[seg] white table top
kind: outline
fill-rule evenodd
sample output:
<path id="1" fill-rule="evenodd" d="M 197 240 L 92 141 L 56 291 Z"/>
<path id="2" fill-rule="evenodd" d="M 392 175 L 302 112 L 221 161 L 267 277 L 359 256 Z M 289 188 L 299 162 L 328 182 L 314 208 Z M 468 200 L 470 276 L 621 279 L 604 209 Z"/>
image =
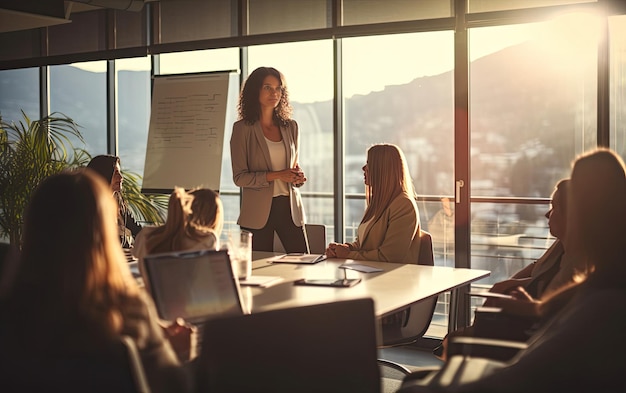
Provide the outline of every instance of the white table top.
<path id="1" fill-rule="evenodd" d="M 273 264 L 267 258 L 253 261 L 252 276 L 280 276 L 285 280 L 268 288 L 242 287 L 242 295 L 251 312 L 255 312 L 365 297 L 370 297 L 374 299 L 376 315 L 380 317 L 391 314 L 417 302 L 459 287 L 488 276 L 491 271 L 445 267 L 365 261 L 352 261 L 362 264 L 383 269 L 383 272 L 363 273 L 351 270 L 346 270 L 348 278 L 362 278 L 361 282 L 354 287 L 344 288 L 301 286 L 294 285 L 294 281 L 301 278 L 335 278 L 339 279 L 344 278 L 344 270 L 337 267 L 349 260 L 334 258 L 311 265 L 285 264 L 281 263 Z"/>

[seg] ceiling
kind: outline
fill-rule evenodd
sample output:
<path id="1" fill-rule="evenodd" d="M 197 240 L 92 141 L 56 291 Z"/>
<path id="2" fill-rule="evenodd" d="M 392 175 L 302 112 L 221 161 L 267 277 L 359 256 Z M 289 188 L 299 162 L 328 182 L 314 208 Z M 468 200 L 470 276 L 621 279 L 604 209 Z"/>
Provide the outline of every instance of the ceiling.
<path id="1" fill-rule="evenodd" d="M 132 11 L 141 11 L 145 3 L 155 0 L 77 0 L 73 1 L 59 0 L 0 0 L 0 33 L 24 30 L 67 23 L 71 23 L 71 14 L 86 11 L 104 8 Z"/>

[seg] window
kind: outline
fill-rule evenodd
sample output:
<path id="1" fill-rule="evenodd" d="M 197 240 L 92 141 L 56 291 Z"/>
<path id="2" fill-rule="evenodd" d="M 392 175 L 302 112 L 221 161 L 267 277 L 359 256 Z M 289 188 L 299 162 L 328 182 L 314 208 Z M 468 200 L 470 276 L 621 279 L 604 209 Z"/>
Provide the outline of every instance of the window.
<path id="1" fill-rule="evenodd" d="M 86 144 L 85 148 L 93 156 L 107 153 L 106 107 L 106 61 L 79 63 L 68 65 L 50 66 L 50 104 L 51 112 L 60 112 L 73 119 L 78 125 Z M 76 141 L 75 146 L 81 146 Z"/>
<path id="2" fill-rule="evenodd" d="M 610 133 L 611 147 L 626 160 L 626 16 L 622 15 L 620 16 L 615 16 L 609 19 L 609 41 L 611 45 L 609 54 L 610 59 Z"/>
<path id="3" fill-rule="evenodd" d="M 124 170 L 128 170 L 142 176 L 144 167 L 150 115 L 150 57 L 116 60 L 117 84 L 118 144 L 118 154 Z"/>
<path id="4" fill-rule="evenodd" d="M 592 16 L 583 14 L 569 14 L 548 22 L 472 29 L 469 33 L 470 75 L 471 197 L 538 198 L 549 198 L 557 182 L 569 175 L 571 162 L 579 154 L 596 146 L 597 110 L 596 106 L 597 82 L 596 64 L 597 52 L 597 22 Z M 552 243 L 544 215 L 548 208 L 545 204 L 518 203 L 493 201 L 471 203 L 471 267 L 492 270 L 492 274 L 483 282 L 492 283 L 504 279 L 534 260 Z"/>
<path id="5" fill-rule="evenodd" d="M 4 122 L 16 122 L 23 121 L 22 110 L 31 120 L 40 119 L 39 94 L 39 68 L 28 68 L 26 69 L 6 70 L 0 71 L 0 116 Z"/>

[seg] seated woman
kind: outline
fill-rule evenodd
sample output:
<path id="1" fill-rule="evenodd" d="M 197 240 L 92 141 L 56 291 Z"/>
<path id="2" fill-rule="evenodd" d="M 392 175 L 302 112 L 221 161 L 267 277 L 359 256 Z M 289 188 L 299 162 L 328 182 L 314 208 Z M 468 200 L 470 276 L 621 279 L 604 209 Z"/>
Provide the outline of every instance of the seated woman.
<path id="1" fill-rule="evenodd" d="M 123 177 L 121 173 L 120 162 L 119 157 L 111 155 L 99 155 L 92 158 L 87 167 L 98 173 L 110 186 L 114 196 L 118 203 L 117 219 L 119 235 L 122 247 L 129 248 L 133 245 L 134 239 L 142 228 L 140 224 L 135 221 L 122 196 L 122 189 Z"/>
<path id="2" fill-rule="evenodd" d="M 139 289 L 131 274 L 119 243 L 117 228 L 111 218 L 116 214 L 117 206 L 111 195 L 109 185 L 89 169 L 50 176 L 34 192 L 25 216 L 22 252 L 17 259 L 11 260 L 12 264 L 0 287 L 0 332 L 0 343 L 4 356 L 8 354 L 61 358 L 66 355 L 80 353 L 98 353 L 123 334 L 134 338 L 151 388 L 153 392 L 189 391 L 189 382 L 157 319 L 156 311 L 151 299 Z M 29 370 L 31 377 L 37 375 L 36 371 Z"/>
<path id="3" fill-rule="evenodd" d="M 148 292 L 150 290 L 143 258 L 147 255 L 168 252 L 188 250 L 219 249 L 219 240 L 223 225 L 223 210 L 220 198 L 215 192 L 209 189 L 196 189 L 188 193 L 183 188 L 175 188 L 170 197 L 168 207 L 168 216 L 165 224 L 158 227 L 146 227 L 138 235 L 131 253 L 138 259 L 138 265 Z"/>
<path id="4" fill-rule="evenodd" d="M 584 281 L 572 284 L 556 292 L 544 301 L 520 297 L 519 300 L 498 299 L 496 305 L 508 313 L 548 318 L 546 322 L 527 342 L 528 348 L 523 350 L 504 366 L 471 382 L 452 387 L 434 387 L 436 391 L 465 392 L 621 392 L 626 391 L 626 380 L 623 376 L 626 365 L 626 341 L 622 338 L 626 327 L 626 264 L 624 260 L 626 253 L 626 170 L 621 157 L 607 149 L 600 149 L 577 159 L 572 170 L 567 212 L 568 228 L 566 239 L 568 249 L 590 262 L 590 272 Z M 433 391 L 431 387 L 409 377 L 398 392 L 407 393 Z M 471 370 L 471 354 L 463 368 Z M 521 289 L 518 295 L 525 295 Z"/>
<path id="5" fill-rule="evenodd" d="M 534 263 L 529 265 L 515 274 L 509 279 L 495 283 L 489 291 L 500 293 L 508 293 L 518 291 L 520 286 L 532 297 L 538 299 L 544 298 L 563 287 L 583 277 L 587 269 L 585 260 L 570 252 L 566 252 L 566 234 L 567 228 L 566 211 L 569 183 L 569 179 L 563 179 L 557 183 L 552 196 L 551 208 L 546 215 L 550 232 L 556 239 L 550 248 Z M 532 318 L 501 317 L 497 318 L 493 315 L 489 315 L 488 319 L 483 319 L 480 314 L 476 314 L 474 325 L 456 330 L 445 337 L 441 344 L 433 352 L 444 361 L 448 355 L 448 337 L 463 336 L 475 336 L 514 340 L 526 340 L 532 332 L 531 327 L 537 322 Z M 494 306 L 494 300 L 487 299 L 483 306 Z"/>
<path id="6" fill-rule="evenodd" d="M 368 260 L 417 264 L 420 246 L 420 222 L 419 213 L 416 202 L 416 195 L 403 152 L 398 146 L 391 144 L 377 144 L 370 147 L 367 152 L 367 163 L 363 167 L 367 207 L 358 229 L 358 235 L 355 242 L 349 243 L 330 243 L 325 253 L 328 257 L 347 258 L 358 260 Z"/>

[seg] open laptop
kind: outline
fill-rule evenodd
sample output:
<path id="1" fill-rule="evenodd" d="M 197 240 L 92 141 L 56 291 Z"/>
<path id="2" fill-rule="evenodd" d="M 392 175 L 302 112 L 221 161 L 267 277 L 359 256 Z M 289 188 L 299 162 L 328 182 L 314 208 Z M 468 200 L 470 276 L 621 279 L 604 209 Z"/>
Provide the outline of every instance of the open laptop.
<path id="1" fill-rule="evenodd" d="M 245 313 L 245 309 L 242 299 L 238 282 L 234 276 L 229 256 L 227 250 L 201 250 L 148 255 L 144 258 L 146 270 L 156 307 L 160 318 L 171 321 L 177 318 L 182 318 L 191 323 L 198 325 L 213 317 L 222 316 L 237 316 Z"/>

